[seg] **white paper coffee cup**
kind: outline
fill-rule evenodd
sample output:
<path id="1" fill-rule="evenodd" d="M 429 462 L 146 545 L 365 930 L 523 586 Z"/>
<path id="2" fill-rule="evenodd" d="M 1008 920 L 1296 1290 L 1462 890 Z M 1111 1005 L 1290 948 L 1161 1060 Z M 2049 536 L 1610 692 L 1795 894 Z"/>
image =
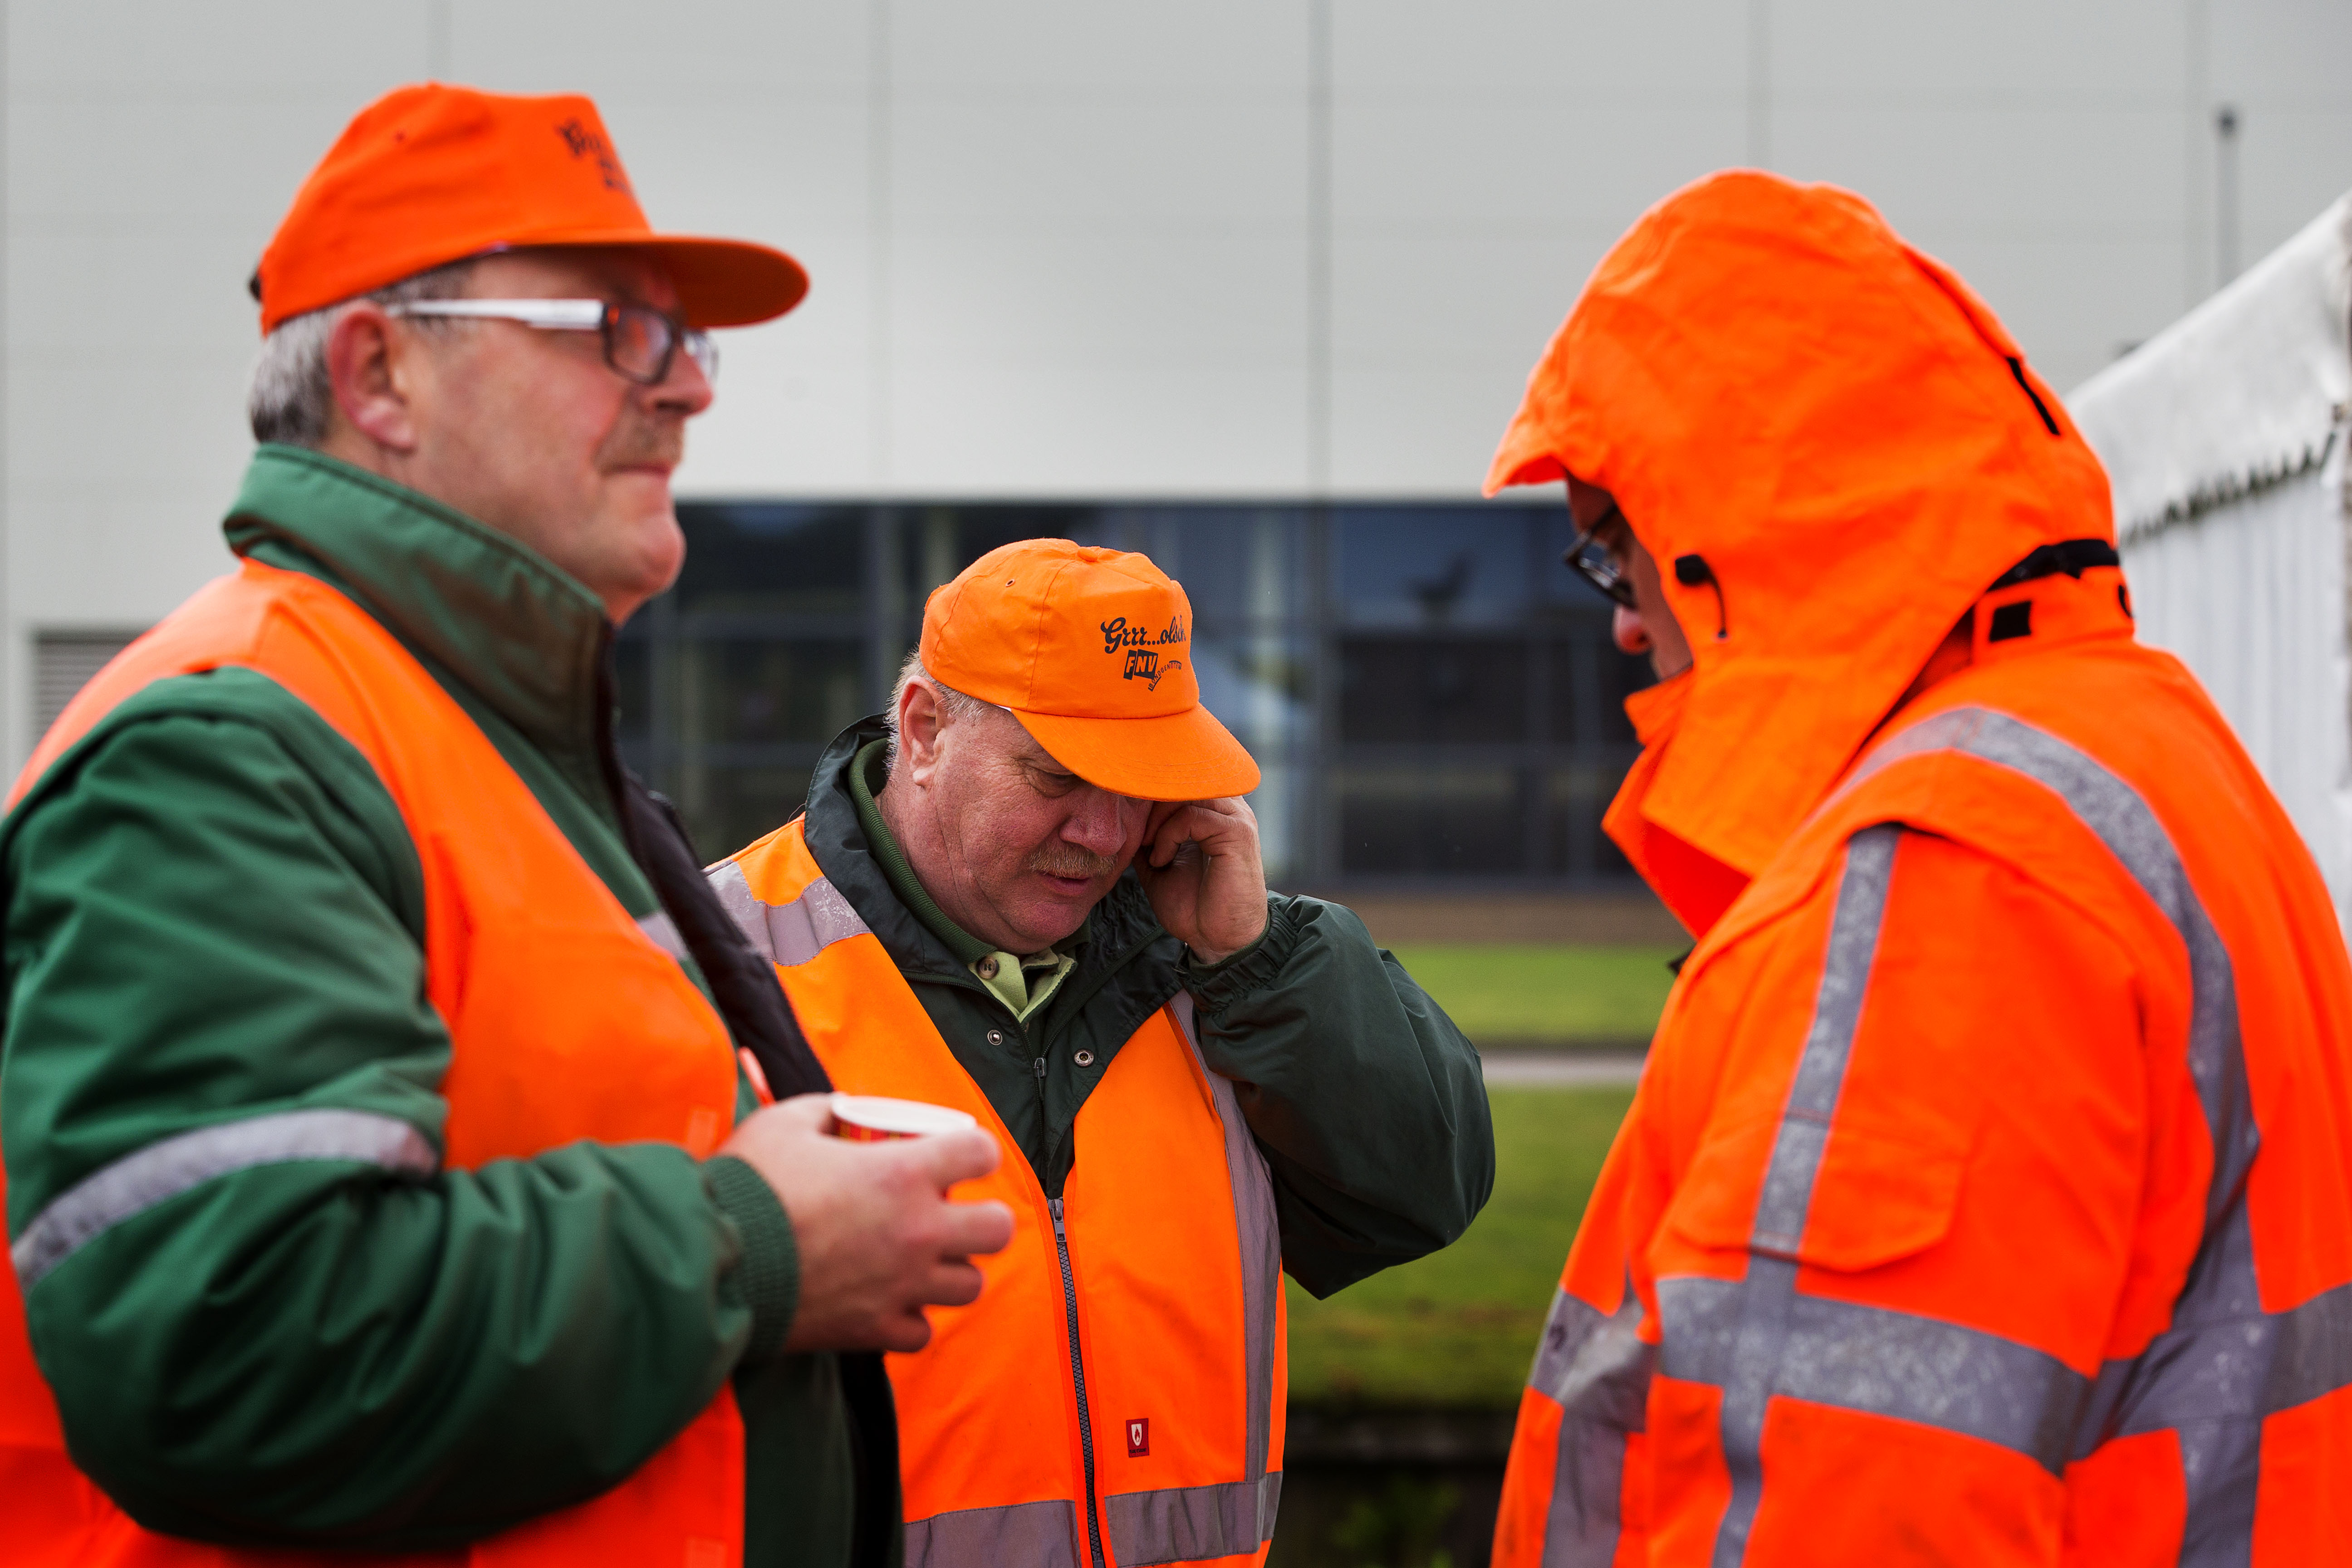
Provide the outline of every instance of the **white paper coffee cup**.
<path id="1" fill-rule="evenodd" d="M 842 1137 L 857 1142 L 882 1142 L 976 1128 L 977 1119 L 963 1111 L 930 1103 L 896 1098 L 835 1093 L 831 1104 Z"/>

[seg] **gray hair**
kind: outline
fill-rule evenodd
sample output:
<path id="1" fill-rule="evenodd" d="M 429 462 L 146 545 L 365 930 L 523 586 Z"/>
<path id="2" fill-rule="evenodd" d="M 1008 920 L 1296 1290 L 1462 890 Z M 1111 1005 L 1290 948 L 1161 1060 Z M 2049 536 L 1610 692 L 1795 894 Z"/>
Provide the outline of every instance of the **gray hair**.
<path id="1" fill-rule="evenodd" d="M 945 719 L 950 722 L 979 718 L 992 710 L 995 706 L 946 685 L 927 670 L 918 650 L 908 654 L 898 674 L 884 720 L 887 731 L 886 764 L 894 771 L 898 758 L 898 717 L 904 694 L 911 683 L 921 682 L 933 691 Z"/>
<path id="2" fill-rule="evenodd" d="M 327 360 L 327 346 L 334 323 L 358 300 L 351 299 L 284 320 L 265 338 L 255 369 L 247 404 L 248 420 L 256 441 L 315 448 L 327 437 L 335 405 Z M 459 297 L 475 262 L 469 258 L 415 275 L 360 297 L 379 306 Z M 446 331 L 460 321 L 417 317 L 415 323 L 425 331 Z"/>

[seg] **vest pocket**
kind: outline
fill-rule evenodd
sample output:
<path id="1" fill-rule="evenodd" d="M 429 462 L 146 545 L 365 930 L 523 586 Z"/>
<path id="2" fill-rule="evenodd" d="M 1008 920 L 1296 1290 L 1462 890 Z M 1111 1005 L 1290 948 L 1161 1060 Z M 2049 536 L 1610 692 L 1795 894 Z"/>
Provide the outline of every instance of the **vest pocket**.
<path id="1" fill-rule="evenodd" d="M 1927 1123 L 1895 1133 L 1835 1122 L 1829 1126 L 1792 1117 L 1727 1131 L 1703 1142 L 1677 1186 L 1664 1216 L 1666 1226 L 1685 1243 L 1710 1251 L 1740 1250 L 1789 1258 L 1811 1266 L 1850 1273 L 1874 1268 L 1925 1251 L 1947 1237 L 1955 1220 L 1967 1160 L 1967 1140 L 1958 1128 Z M 1768 1211 L 1802 1215 L 1794 1236 L 1767 1221 Z M 1767 1193 L 1773 1187 L 1796 1203 L 1773 1203 Z"/>

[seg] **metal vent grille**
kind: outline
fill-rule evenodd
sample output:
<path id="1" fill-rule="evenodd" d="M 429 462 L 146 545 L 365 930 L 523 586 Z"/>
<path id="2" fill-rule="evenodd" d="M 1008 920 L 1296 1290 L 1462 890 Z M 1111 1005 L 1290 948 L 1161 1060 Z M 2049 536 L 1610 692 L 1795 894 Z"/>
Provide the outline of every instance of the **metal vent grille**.
<path id="1" fill-rule="evenodd" d="M 97 672 L 141 634 L 134 630 L 107 631 L 37 631 L 35 641 L 36 704 L 34 735 L 45 734 L 74 696 Z"/>

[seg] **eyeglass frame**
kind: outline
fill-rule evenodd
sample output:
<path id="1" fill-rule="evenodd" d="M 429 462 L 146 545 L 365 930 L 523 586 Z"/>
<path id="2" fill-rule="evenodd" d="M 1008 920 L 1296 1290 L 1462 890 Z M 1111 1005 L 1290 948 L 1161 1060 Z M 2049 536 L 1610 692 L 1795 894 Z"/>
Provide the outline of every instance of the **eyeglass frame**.
<path id="1" fill-rule="evenodd" d="M 1613 520 L 1624 523 L 1624 515 L 1612 499 L 1608 510 L 1589 528 L 1579 530 L 1561 560 L 1614 605 L 1630 611 L 1638 611 L 1639 606 L 1631 580 L 1618 566 L 1607 545 L 1596 535 Z M 1593 562 L 1587 553 L 1597 546 L 1602 552 L 1601 561 Z"/>
<path id="2" fill-rule="evenodd" d="M 589 299 L 456 299 L 405 301 L 383 307 L 386 314 L 400 317 L 513 321 L 540 331 L 596 331 L 602 334 L 605 364 L 635 385 L 658 386 L 667 380 L 681 345 L 709 381 L 715 382 L 718 369 L 718 348 L 708 333 L 648 305 Z M 651 374 L 643 376 L 627 369 L 616 360 L 614 329 L 625 315 L 635 313 L 661 322 L 666 334 L 665 345 Z"/>

